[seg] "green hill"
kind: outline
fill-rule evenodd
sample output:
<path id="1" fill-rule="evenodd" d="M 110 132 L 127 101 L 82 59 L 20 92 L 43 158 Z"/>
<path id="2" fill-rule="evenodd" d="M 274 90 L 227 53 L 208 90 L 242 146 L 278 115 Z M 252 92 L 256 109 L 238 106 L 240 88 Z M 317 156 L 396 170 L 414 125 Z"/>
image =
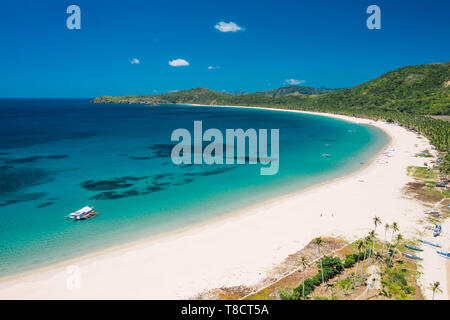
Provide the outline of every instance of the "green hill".
<path id="1" fill-rule="evenodd" d="M 93 100 L 94 103 L 141 103 L 154 105 L 163 104 L 205 104 L 209 105 L 219 98 L 225 98 L 232 95 L 230 94 L 216 92 L 206 88 L 198 87 L 198 88 L 180 91 L 171 93 L 155 95 L 115 96 L 104 96 L 98 97 Z"/>
<path id="2" fill-rule="evenodd" d="M 292 85 L 288 86 L 287 86 L 275 89 L 259 92 L 257 93 L 260 94 L 264 94 L 262 95 L 277 97 L 277 96 L 298 95 L 319 95 L 339 90 L 340 89 L 319 88 L 319 89 L 311 87 Z"/>
<path id="3" fill-rule="evenodd" d="M 93 100 L 97 103 L 144 103 L 153 105 L 170 103 L 187 104 L 207 104 L 269 106 L 333 112 L 352 112 L 356 114 L 363 112 L 404 112 L 417 114 L 438 115 L 450 115 L 450 62 L 405 67 L 389 72 L 377 78 L 349 89 L 333 90 L 335 89 L 316 89 L 308 87 L 292 86 L 261 92 L 235 95 L 217 92 L 201 87 L 169 94 L 111 97 L 113 96 L 103 96 Z"/>
<path id="4" fill-rule="evenodd" d="M 350 110 L 353 109 L 360 109 L 384 111 L 394 111 L 425 114 L 442 115 L 448 115 L 450 112 L 450 63 L 431 64 L 405 67 L 387 73 L 375 79 L 352 88 L 342 90 L 318 97 L 312 104 L 326 106 L 337 110 L 342 109 Z"/>

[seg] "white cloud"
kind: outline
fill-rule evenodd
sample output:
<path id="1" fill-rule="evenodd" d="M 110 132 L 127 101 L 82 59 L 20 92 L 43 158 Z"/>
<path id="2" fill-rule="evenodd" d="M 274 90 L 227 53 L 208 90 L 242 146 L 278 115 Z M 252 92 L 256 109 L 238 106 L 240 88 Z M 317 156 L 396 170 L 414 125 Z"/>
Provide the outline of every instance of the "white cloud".
<path id="1" fill-rule="evenodd" d="M 230 22 L 227 23 L 223 21 L 221 21 L 215 25 L 215 28 L 221 32 L 236 32 L 242 30 L 244 29 L 235 23 L 230 21 Z"/>
<path id="2" fill-rule="evenodd" d="M 169 61 L 169 65 L 173 67 L 189 66 L 190 65 L 189 62 L 183 59 L 176 59 Z"/>
<path id="3" fill-rule="evenodd" d="M 296 85 L 303 84 L 307 81 L 303 80 L 291 79 L 293 78 L 289 79 L 286 79 L 284 82 L 284 84 L 289 85 Z"/>
<path id="4" fill-rule="evenodd" d="M 218 69 L 221 67 L 219 66 L 208 66 L 208 70 L 213 70 Z"/>
<path id="5" fill-rule="evenodd" d="M 140 60 L 136 58 L 134 58 L 130 60 L 130 63 L 133 64 L 140 64 Z"/>

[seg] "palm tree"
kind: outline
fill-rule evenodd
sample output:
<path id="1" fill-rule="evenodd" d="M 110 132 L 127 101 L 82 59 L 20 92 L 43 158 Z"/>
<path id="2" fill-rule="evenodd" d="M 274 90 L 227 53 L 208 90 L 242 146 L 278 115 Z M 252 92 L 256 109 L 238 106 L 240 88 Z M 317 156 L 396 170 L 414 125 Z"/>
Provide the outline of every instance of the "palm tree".
<path id="1" fill-rule="evenodd" d="M 393 222 L 392 226 L 391 227 L 392 232 L 391 236 L 391 240 L 388 248 L 388 253 L 389 255 L 389 251 L 391 247 L 393 240 L 394 234 L 399 231 L 398 225 L 397 222 Z"/>
<path id="2" fill-rule="evenodd" d="M 381 219 L 379 217 L 375 216 L 373 219 L 374 225 L 374 230 L 372 248 L 372 253 L 374 253 L 374 248 L 376 237 L 376 229 L 379 223 L 380 225 L 381 223 Z"/>
<path id="3" fill-rule="evenodd" d="M 308 264 L 308 260 L 304 257 L 300 257 L 302 258 L 297 262 L 301 265 L 302 279 L 302 299 L 305 300 L 305 295 L 304 278 L 304 273 Z"/>
<path id="4" fill-rule="evenodd" d="M 362 264 L 361 277 L 361 281 L 363 281 L 364 273 L 364 266 L 366 258 L 367 248 L 367 246 L 370 242 L 370 238 L 369 240 L 367 236 L 365 239 L 364 237 L 364 245 L 365 249 L 364 258 Z"/>
<path id="5" fill-rule="evenodd" d="M 368 246 L 369 244 L 369 250 L 368 263 L 370 263 L 371 256 L 372 254 L 373 246 L 372 246 L 374 241 L 375 235 L 375 230 L 371 230 L 373 231 L 370 231 L 367 237 L 368 241 L 369 241 Z M 369 242 L 372 240 L 372 243 Z"/>
<path id="6" fill-rule="evenodd" d="M 440 288 L 440 282 L 436 281 L 436 282 L 430 284 L 430 288 L 428 289 L 431 289 L 433 291 L 433 295 L 432 300 L 434 300 L 435 294 L 436 292 L 441 293 L 442 293 L 442 290 Z"/>
<path id="7" fill-rule="evenodd" d="M 314 239 L 314 244 L 316 244 L 318 249 L 318 251 L 320 262 L 321 269 L 322 281 L 322 285 L 324 282 L 324 276 L 322 262 L 320 250 L 321 245 L 322 247 L 323 241 L 321 237 L 318 237 Z"/>
<path id="8" fill-rule="evenodd" d="M 364 245 L 364 243 L 361 239 L 357 244 L 358 252 L 357 263 L 356 268 L 354 272 L 354 286 L 353 284 L 354 288 L 356 284 L 356 277 L 359 264 L 360 260 L 360 257 L 361 249 Z"/>
<path id="9" fill-rule="evenodd" d="M 384 254 L 384 249 L 386 241 L 386 237 L 387 231 L 389 231 L 391 227 L 389 224 L 385 224 L 385 229 L 384 240 L 382 250 L 382 254 Z"/>
<path id="10" fill-rule="evenodd" d="M 402 234 L 398 234 L 396 238 L 396 246 L 390 258 L 389 262 L 389 266 L 390 266 L 393 258 L 397 250 L 398 246 L 403 239 L 403 238 Z"/>

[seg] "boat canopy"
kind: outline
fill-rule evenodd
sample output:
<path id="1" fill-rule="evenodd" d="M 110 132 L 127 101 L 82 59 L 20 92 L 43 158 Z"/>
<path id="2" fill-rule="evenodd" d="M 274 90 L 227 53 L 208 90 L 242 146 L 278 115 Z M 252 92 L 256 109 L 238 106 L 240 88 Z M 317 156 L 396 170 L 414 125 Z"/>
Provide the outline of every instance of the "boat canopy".
<path id="1" fill-rule="evenodd" d="M 72 215 L 76 215 L 85 214 L 91 211 L 92 209 L 92 207 L 86 206 L 73 213 L 72 214 Z"/>

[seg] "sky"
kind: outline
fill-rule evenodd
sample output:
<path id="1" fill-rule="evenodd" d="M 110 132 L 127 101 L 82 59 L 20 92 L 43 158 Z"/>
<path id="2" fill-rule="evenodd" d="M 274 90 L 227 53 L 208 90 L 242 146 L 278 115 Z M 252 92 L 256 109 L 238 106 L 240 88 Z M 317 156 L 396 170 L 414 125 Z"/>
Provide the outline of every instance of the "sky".
<path id="1" fill-rule="evenodd" d="M 292 84 L 316 87 L 341 88 L 354 86 L 379 76 L 386 72 L 403 66 L 439 62 L 448 62 L 450 58 L 450 0 L 409 1 L 403 0 L 330 0 L 258 1 L 210 0 L 203 1 L 175 0 L 167 1 L 141 0 L 114 1 L 106 0 L 5 0 L 0 3 L 0 97 L 41 98 L 45 97 L 92 98 L 100 95 L 157 94 L 203 86 L 218 91 L 261 91 Z M 370 5 L 377 5 L 381 11 L 381 29 L 367 29 L 366 20 L 371 15 L 365 12 Z M 69 5 L 77 5 L 81 12 L 81 29 L 68 29 L 66 21 L 71 15 L 66 12 Z"/>

